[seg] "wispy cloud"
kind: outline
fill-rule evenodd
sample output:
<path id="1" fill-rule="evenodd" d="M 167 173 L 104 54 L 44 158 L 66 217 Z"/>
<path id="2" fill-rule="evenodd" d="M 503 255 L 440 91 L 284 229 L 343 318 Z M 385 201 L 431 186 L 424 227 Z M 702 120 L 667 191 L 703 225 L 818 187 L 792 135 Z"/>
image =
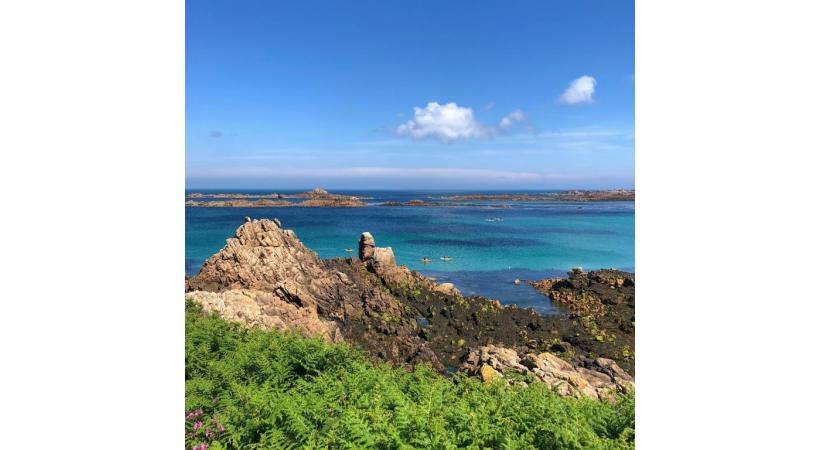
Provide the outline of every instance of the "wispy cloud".
<path id="1" fill-rule="evenodd" d="M 592 103 L 596 85 L 596 79 L 590 76 L 584 75 L 572 81 L 569 86 L 557 100 L 561 103 L 571 105 L 587 103 Z"/>
<path id="2" fill-rule="evenodd" d="M 218 130 L 214 130 L 209 133 L 209 137 L 214 138 L 220 138 L 224 135 L 223 134 L 222 132 Z"/>
<path id="3" fill-rule="evenodd" d="M 494 187 L 499 188 L 562 188 L 630 186 L 633 173 L 618 169 L 590 172 L 574 172 L 563 169 L 542 172 L 494 170 L 490 169 L 439 167 L 415 168 L 373 167 L 369 166 L 338 168 L 292 169 L 254 166 L 243 168 L 225 168 L 201 170 L 195 169 L 186 171 L 188 182 L 194 185 L 231 187 L 262 186 L 274 189 L 294 187 L 322 186 L 326 188 L 383 188 L 387 186 L 394 188 L 417 188 L 422 185 L 426 189 L 470 189 Z"/>
<path id="4" fill-rule="evenodd" d="M 492 140 L 479 143 L 465 143 L 453 146 L 452 151 L 444 152 L 438 151 L 434 142 L 427 145 L 420 143 L 409 144 L 400 138 L 356 142 L 351 145 L 350 149 L 357 148 L 363 151 L 367 149 L 377 150 L 379 155 L 400 154 L 404 157 L 415 155 L 422 157 L 426 155 L 439 159 L 452 155 L 468 155 L 474 152 L 483 152 L 480 154 L 535 155 L 553 151 L 634 151 L 634 128 L 617 126 L 590 126 L 586 127 L 559 128 L 544 130 L 530 129 L 517 133 L 497 133 Z M 512 122 L 522 117 L 514 112 L 506 117 Z M 504 131 L 504 118 L 497 127 L 499 131 Z"/>
<path id="5" fill-rule="evenodd" d="M 258 176 L 318 177 L 347 178 L 357 179 L 378 178 L 418 179 L 423 178 L 438 178 L 499 181 L 520 182 L 536 182 L 542 180 L 544 175 L 539 173 L 467 168 L 441 168 L 437 167 L 421 168 L 371 167 L 325 168 L 290 168 L 249 166 L 242 167 L 195 169 L 189 170 L 188 175 L 194 177 L 216 177 Z"/>
<path id="6" fill-rule="evenodd" d="M 630 136 L 634 136 L 634 132 L 630 129 L 608 128 L 583 127 L 581 128 L 571 128 L 555 130 L 547 130 L 537 133 L 537 137 L 548 138 L 588 138 L 611 137 L 617 137 L 630 138 Z"/>
<path id="7" fill-rule="evenodd" d="M 503 129 L 507 129 L 511 127 L 515 122 L 519 122 L 525 119 L 524 113 L 520 110 L 516 110 L 503 117 L 499 124 L 499 128 Z"/>

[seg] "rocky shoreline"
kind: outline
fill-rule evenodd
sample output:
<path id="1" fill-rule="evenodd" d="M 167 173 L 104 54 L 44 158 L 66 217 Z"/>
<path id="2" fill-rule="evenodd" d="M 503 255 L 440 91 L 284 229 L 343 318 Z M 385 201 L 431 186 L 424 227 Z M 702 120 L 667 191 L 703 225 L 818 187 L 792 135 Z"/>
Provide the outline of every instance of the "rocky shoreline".
<path id="1" fill-rule="evenodd" d="M 589 327 L 587 315 L 575 313 L 572 306 L 581 298 L 604 295 L 601 301 L 607 306 L 613 298 L 627 297 L 631 288 L 634 309 L 634 275 L 629 282 L 612 285 L 608 273 L 590 272 L 572 272 L 567 280 L 554 282 L 547 291 L 560 304 L 568 305 L 569 313 L 561 316 L 541 316 L 531 310 L 480 297 L 465 297 L 450 284 L 441 284 L 396 264 L 392 249 L 377 247 L 373 236 L 365 232 L 360 237 L 358 258 L 339 258 L 324 260 L 301 243 L 293 230 L 284 229 L 278 220 L 254 220 L 248 219 L 222 249 L 205 263 L 198 274 L 186 280 L 186 298 L 199 303 L 207 311 L 219 312 L 224 318 L 267 329 L 291 329 L 308 336 L 321 336 L 329 342 L 347 342 L 355 344 L 373 358 L 410 369 L 418 363 L 427 363 L 442 372 L 461 370 L 487 380 L 499 378 L 512 383 L 546 382 L 565 395 L 605 398 L 610 392 L 625 392 L 634 386 L 634 325 L 616 334 L 609 329 L 620 321 L 607 319 L 607 312 L 595 316 L 595 327 Z"/>
<path id="2" fill-rule="evenodd" d="M 189 207 L 232 208 L 301 207 L 363 207 L 370 206 L 362 200 L 369 200 L 373 198 L 330 193 L 320 187 L 307 192 L 296 194 L 281 194 L 277 193 L 259 194 L 227 193 L 190 193 L 186 195 L 185 205 Z M 529 202 L 581 202 L 604 201 L 634 201 L 634 190 L 579 191 L 573 190 L 540 195 L 518 194 L 487 195 L 481 194 L 443 197 L 431 200 L 416 199 L 404 202 L 392 201 L 383 202 L 378 205 L 388 207 L 451 207 L 455 206 L 508 207 L 510 205 L 498 204 L 452 203 L 463 201 L 506 201 Z M 301 202 L 288 201 L 287 199 L 306 199 Z"/>

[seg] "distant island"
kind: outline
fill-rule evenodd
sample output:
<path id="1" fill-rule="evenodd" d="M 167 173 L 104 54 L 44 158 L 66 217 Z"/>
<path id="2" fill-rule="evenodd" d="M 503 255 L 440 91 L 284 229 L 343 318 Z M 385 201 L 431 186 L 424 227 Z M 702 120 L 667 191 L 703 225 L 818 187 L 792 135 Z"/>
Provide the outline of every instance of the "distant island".
<path id="1" fill-rule="evenodd" d="M 192 207 L 321 207 L 361 207 L 366 206 L 361 197 L 338 194 L 332 194 L 320 187 L 313 190 L 297 194 L 280 194 L 276 193 L 264 194 L 218 193 L 211 194 L 191 193 L 185 196 L 189 199 L 228 199 L 224 200 L 199 201 L 189 200 L 184 205 Z M 296 199 L 307 199 L 301 202 L 292 202 L 285 199 Z"/>
<path id="2" fill-rule="evenodd" d="M 635 197 L 635 190 L 614 189 L 616 190 L 573 190 L 545 193 L 540 195 L 520 194 L 495 194 L 489 195 L 477 194 L 443 197 L 444 200 L 459 201 L 515 201 L 519 202 L 523 201 L 542 202 L 578 202 L 601 201 L 634 201 Z"/>
<path id="3" fill-rule="evenodd" d="M 373 198 L 340 194 L 333 194 L 322 188 L 316 188 L 310 191 L 296 194 L 269 193 L 265 194 L 226 193 L 190 193 L 186 195 L 186 206 L 192 207 L 255 208 L 278 207 L 364 207 L 369 205 L 362 201 Z M 465 201 L 544 202 L 584 202 L 607 201 L 635 201 L 635 190 L 613 189 L 615 190 L 571 190 L 545 193 L 536 195 L 528 194 L 475 194 L 441 197 L 433 201 L 415 199 L 404 202 L 390 201 L 379 204 L 378 206 L 425 207 L 469 206 L 491 206 L 504 207 L 503 203 L 494 205 L 455 203 Z M 306 199 L 303 201 L 290 201 L 286 199 Z"/>

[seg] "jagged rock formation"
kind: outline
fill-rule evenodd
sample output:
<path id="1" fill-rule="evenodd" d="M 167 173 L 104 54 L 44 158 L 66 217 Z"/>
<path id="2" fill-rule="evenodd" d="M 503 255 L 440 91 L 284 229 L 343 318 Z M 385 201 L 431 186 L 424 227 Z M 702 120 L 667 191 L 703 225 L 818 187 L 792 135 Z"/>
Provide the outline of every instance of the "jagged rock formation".
<path id="1" fill-rule="evenodd" d="M 634 388 L 634 379 L 613 361 L 605 358 L 598 358 L 589 363 L 589 367 L 577 367 L 548 352 L 520 354 L 514 350 L 489 344 L 471 351 L 461 369 L 480 377 L 485 381 L 491 381 L 495 379 L 507 379 L 511 382 L 524 383 L 538 381 L 546 383 L 557 390 L 561 395 L 584 396 L 602 400 L 610 398 L 614 392 L 625 393 Z"/>
<path id="2" fill-rule="evenodd" d="M 545 317 L 513 305 L 504 307 L 497 301 L 477 297 L 465 298 L 450 283 L 439 284 L 396 263 L 392 248 L 378 248 L 373 236 L 365 231 L 359 239 L 359 258 L 324 260 L 302 244 L 292 230 L 284 229 L 278 220 L 254 220 L 247 218 L 224 247 L 204 264 L 198 274 L 186 280 L 186 297 L 201 304 L 205 311 L 216 311 L 226 318 L 265 328 L 296 330 L 306 335 L 320 335 L 329 341 L 354 343 L 373 357 L 408 367 L 425 362 L 442 371 L 461 366 L 473 373 L 492 370 L 503 371 L 506 366 L 488 363 L 480 352 L 477 359 L 471 355 L 485 347 L 505 348 L 506 361 L 516 361 L 508 352 L 516 353 L 520 366 L 530 352 L 551 364 L 538 369 L 560 378 L 559 369 L 591 377 L 579 367 L 599 372 L 594 363 L 599 356 L 614 357 L 578 339 L 583 326 L 568 317 Z M 539 356 L 546 351 L 557 352 L 567 360 L 562 366 L 547 356 Z M 535 369 L 529 368 L 537 381 L 554 382 Z M 580 392 L 590 396 L 592 391 L 580 383 Z M 586 381 L 596 389 L 611 386 L 594 384 L 591 378 Z"/>
<path id="3" fill-rule="evenodd" d="M 270 291 L 282 290 L 302 297 L 300 304 L 306 301 L 316 303 L 314 295 L 329 288 L 319 255 L 304 246 L 292 230 L 282 229 L 279 220 L 253 221 L 246 217 L 246 223 L 237 229 L 234 237 L 227 240 L 225 247 L 205 262 L 197 275 L 189 280 L 189 289 L 219 292 L 232 289 L 248 289 Z"/>
<path id="4" fill-rule="evenodd" d="M 283 229 L 277 219 L 247 220 L 229 240 L 223 249 L 208 260 L 197 275 L 187 280 L 188 297 L 201 303 L 206 311 L 227 311 L 228 315 L 251 325 L 258 325 L 268 328 L 288 328 L 304 331 L 316 330 L 330 340 L 350 340 L 361 343 L 376 356 L 399 363 L 413 364 L 423 361 L 442 367 L 435 355 L 417 335 L 417 325 L 414 318 L 406 316 L 400 302 L 384 289 L 379 289 L 362 274 L 368 272 L 361 262 L 350 260 L 321 260 L 316 253 L 304 246 L 292 230 Z M 264 299 L 268 308 L 247 306 L 247 300 Z M 197 291 L 223 293 L 218 299 Z M 287 311 L 294 320 L 290 321 L 280 315 L 280 311 Z M 293 305 L 301 310 L 298 315 L 284 304 Z M 244 303 L 235 305 L 231 302 L 240 298 Z M 278 320 L 263 316 L 280 316 Z M 305 326 L 302 320 L 307 320 L 310 326 Z"/>

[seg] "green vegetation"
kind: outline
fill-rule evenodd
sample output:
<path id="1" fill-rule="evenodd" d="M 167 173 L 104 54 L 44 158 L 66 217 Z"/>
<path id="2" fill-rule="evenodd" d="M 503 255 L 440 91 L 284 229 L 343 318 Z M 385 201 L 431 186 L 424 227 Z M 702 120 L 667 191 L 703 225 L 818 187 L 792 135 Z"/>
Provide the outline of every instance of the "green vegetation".
<path id="1" fill-rule="evenodd" d="M 205 315 L 193 302 L 186 302 L 186 448 L 211 449 L 349 448 L 404 449 L 623 449 L 634 448 L 634 395 L 623 397 L 613 404 L 560 397 L 543 384 L 535 383 L 528 387 L 510 386 L 502 381 L 486 384 L 459 374 L 447 378 L 427 367 L 418 367 L 412 372 L 383 365 L 374 365 L 359 351 L 347 345 L 333 345 L 287 333 L 246 329 L 213 316 Z"/>

